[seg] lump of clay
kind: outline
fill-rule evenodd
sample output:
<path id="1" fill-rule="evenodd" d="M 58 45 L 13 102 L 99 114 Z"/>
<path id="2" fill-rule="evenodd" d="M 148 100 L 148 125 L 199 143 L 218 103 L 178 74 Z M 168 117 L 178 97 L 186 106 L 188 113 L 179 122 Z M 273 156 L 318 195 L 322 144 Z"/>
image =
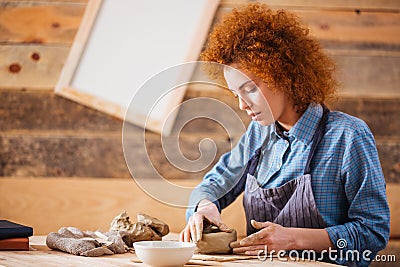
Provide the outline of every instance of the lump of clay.
<path id="1" fill-rule="evenodd" d="M 197 244 L 197 252 L 204 254 L 228 254 L 232 252 L 232 250 L 229 245 L 232 242 L 237 240 L 237 232 L 233 228 L 232 232 L 225 232 L 221 231 L 215 226 L 211 226 L 203 230 L 202 238 Z"/>
<path id="2" fill-rule="evenodd" d="M 156 218 L 154 218 L 148 215 L 141 213 L 140 212 L 137 216 L 137 221 L 145 225 L 149 226 L 156 231 L 159 235 L 164 236 L 168 234 L 169 232 L 169 226 L 160 220 Z"/>
<path id="3" fill-rule="evenodd" d="M 128 246 L 132 246 L 131 244 L 135 242 L 142 241 L 150 240 L 151 241 L 158 240 L 162 240 L 162 236 L 161 236 L 155 231 L 150 227 L 139 222 L 133 224 L 131 229 L 129 233 L 130 243 Z"/>
<path id="4" fill-rule="evenodd" d="M 134 223 L 131 222 L 127 213 L 124 211 L 113 219 L 111 223 L 110 232 L 114 232 L 123 231 L 127 233 L 123 238 L 124 241 L 130 248 L 134 242 L 148 240 L 161 240 L 163 236 L 169 233 L 169 228 L 167 224 L 158 219 L 149 216 L 145 214 L 140 214 L 137 216 L 138 222 Z"/>

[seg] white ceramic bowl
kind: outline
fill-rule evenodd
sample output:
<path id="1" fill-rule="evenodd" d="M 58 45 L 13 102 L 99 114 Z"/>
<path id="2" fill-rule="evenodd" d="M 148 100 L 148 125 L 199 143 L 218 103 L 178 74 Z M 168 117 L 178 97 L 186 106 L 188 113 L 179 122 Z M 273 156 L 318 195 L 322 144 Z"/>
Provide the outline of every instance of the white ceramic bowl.
<path id="1" fill-rule="evenodd" d="M 155 267 L 163 267 L 182 266 L 186 263 L 191 259 L 196 248 L 196 245 L 193 243 L 173 241 L 140 241 L 133 244 L 137 257 L 144 263 L 150 266 Z"/>

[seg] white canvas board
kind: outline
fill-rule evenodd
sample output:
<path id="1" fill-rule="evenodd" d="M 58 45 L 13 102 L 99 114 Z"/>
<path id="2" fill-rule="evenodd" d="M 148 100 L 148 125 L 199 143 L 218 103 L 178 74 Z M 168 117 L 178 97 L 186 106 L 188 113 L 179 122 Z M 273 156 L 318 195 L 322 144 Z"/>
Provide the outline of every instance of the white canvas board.
<path id="1" fill-rule="evenodd" d="M 56 87 L 56 93 L 86 105 L 105 112 L 123 119 L 132 98 L 145 82 L 169 67 L 186 62 L 196 61 L 204 44 L 218 5 L 219 0 L 172 0 L 166 1 L 120 0 L 90 0 L 82 24 Z M 134 114 L 129 114 L 128 121 L 142 126 L 148 114 L 148 107 L 153 105 L 154 96 L 159 96 L 170 89 L 168 83 L 175 84 L 177 80 L 189 80 L 191 73 L 186 71 L 185 73 L 172 72 L 165 87 L 161 86 L 147 91 L 149 102 L 144 101 L 139 105 L 134 105 Z M 164 117 L 179 104 L 184 95 L 185 87 L 180 90 L 176 90 L 161 101 L 149 117 L 148 128 L 160 132 L 163 124 Z"/>

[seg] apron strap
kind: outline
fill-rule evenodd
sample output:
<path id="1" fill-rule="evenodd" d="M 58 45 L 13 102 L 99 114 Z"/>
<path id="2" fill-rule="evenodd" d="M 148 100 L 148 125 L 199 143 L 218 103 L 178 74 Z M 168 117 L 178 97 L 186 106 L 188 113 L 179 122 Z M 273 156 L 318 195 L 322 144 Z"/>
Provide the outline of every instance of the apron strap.
<path id="1" fill-rule="evenodd" d="M 247 178 L 247 173 L 254 176 L 255 172 L 256 172 L 260 157 L 261 153 L 262 147 L 259 147 L 255 152 L 252 158 L 249 160 L 245 170 L 244 175 L 245 173 Z"/>
<path id="2" fill-rule="evenodd" d="M 249 160 L 246 165 L 246 167 L 242 175 L 235 185 L 228 191 L 225 195 L 218 199 L 219 209 L 223 209 L 229 205 L 244 191 L 246 183 L 247 178 L 247 174 L 249 174 L 253 175 L 257 167 L 261 153 L 262 146 L 256 150 L 254 154 Z"/>
<path id="3" fill-rule="evenodd" d="M 313 137 L 313 141 L 309 155 L 307 161 L 304 172 L 304 174 L 310 174 L 311 172 L 310 164 L 317 148 L 325 133 L 325 128 L 329 110 L 325 105 L 326 104 L 322 104 L 323 111 L 323 115 L 318 125 L 316 132 L 315 132 Z"/>

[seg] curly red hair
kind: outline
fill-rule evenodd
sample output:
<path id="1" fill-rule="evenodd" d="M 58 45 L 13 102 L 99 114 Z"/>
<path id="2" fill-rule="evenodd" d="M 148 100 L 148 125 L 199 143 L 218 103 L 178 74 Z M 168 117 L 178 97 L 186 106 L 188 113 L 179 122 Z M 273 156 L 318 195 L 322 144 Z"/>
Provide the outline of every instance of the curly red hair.
<path id="1" fill-rule="evenodd" d="M 201 60 L 215 62 L 227 65 L 237 63 L 244 69 L 253 73 L 265 82 L 272 83 L 274 88 L 282 91 L 291 98 L 298 112 L 303 112 L 310 103 L 323 103 L 326 99 L 335 96 L 337 83 L 334 77 L 335 64 L 322 50 L 317 40 L 309 36 L 309 31 L 295 15 L 283 10 L 272 11 L 266 4 L 252 3 L 237 8 L 223 18 L 222 22 L 216 25 L 210 35 L 206 48 L 201 54 Z"/>

